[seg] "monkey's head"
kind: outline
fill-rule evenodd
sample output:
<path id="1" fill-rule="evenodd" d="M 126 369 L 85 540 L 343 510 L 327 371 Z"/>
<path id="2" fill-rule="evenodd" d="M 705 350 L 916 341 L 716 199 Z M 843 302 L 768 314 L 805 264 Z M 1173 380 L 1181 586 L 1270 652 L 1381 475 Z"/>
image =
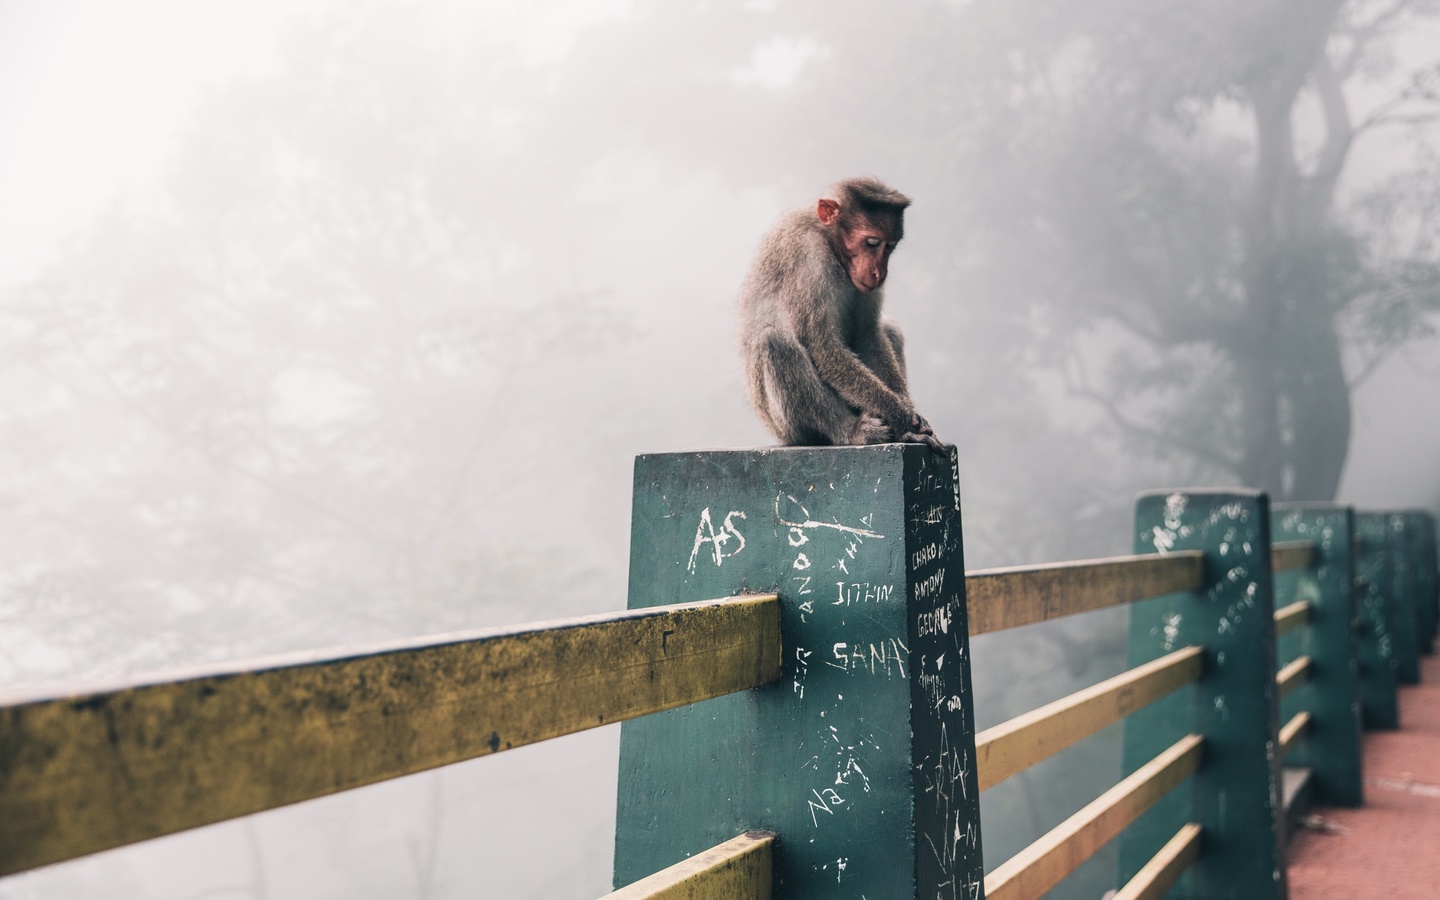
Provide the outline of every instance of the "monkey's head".
<path id="1" fill-rule="evenodd" d="M 903 237 L 903 211 L 912 201 L 875 179 L 857 177 L 834 184 L 817 203 L 817 218 L 827 234 L 831 248 L 857 290 L 867 294 L 882 286 L 888 274 L 888 258 Z"/>

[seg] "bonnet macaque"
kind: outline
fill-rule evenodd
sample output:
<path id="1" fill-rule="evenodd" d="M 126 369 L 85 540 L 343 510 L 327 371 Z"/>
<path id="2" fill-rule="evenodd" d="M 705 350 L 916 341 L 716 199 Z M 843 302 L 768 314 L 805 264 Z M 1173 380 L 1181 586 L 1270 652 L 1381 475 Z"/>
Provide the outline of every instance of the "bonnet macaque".
<path id="1" fill-rule="evenodd" d="M 872 178 L 855 178 L 835 183 L 812 207 L 789 211 L 764 238 L 743 286 L 740 301 L 740 334 L 748 395 L 766 427 L 786 445 L 860 445 L 900 441 L 942 446 L 928 422 L 918 414 L 908 392 L 901 329 L 881 314 L 889 257 L 903 236 L 903 213 L 910 199 Z"/>

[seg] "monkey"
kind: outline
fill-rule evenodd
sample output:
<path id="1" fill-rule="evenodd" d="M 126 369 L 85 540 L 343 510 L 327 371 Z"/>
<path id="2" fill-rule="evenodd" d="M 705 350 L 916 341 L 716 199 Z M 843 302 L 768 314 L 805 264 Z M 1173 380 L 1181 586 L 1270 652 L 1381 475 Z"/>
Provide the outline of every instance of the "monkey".
<path id="1" fill-rule="evenodd" d="M 902 332 L 894 322 L 880 315 L 889 257 L 903 236 L 903 213 L 912 201 L 874 178 L 852 178 L 833 184 L 813 207 L 788 211 L 763 239 L 742 287 L 739 304 L 741 354 L 748 397 L 765 425 L 784 445 L 810 446 L 921 442 L 938 449 L 943 446 L 926 420 L 915 409 L 908 390 Z"/>

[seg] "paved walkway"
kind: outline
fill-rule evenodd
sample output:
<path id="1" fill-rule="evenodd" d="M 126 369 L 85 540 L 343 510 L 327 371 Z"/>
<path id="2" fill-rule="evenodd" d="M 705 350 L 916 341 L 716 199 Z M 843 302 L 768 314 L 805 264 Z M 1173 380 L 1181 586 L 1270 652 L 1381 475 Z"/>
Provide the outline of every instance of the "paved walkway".
<path id="1" fill-rule="evenodd" d="M 1319 808 L 1322 827 L 1299 832 L 1290 846 L 1290 900 L 1435 900 L 1440 897 L 1440 656 L 1422 657 L 1421 685 L 1400 687 L 1400 731 L 1367 731 L 1364 750 L 1365 806 L 1359 809 Z"/>

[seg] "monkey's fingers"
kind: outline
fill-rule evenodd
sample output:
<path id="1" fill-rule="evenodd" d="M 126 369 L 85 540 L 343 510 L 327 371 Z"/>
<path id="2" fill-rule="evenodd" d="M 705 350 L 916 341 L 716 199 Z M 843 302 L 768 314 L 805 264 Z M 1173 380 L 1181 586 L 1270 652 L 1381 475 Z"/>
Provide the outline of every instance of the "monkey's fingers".
<path id="1" fill-rule="evenodd" d="M 931 432 L 922 433 L 912 432 L 907 432 L 898 439 L 902 442 L 919 443 L 925 444 L 931 449 L 937 451 L 944 451 L 947 447 Z"/>

